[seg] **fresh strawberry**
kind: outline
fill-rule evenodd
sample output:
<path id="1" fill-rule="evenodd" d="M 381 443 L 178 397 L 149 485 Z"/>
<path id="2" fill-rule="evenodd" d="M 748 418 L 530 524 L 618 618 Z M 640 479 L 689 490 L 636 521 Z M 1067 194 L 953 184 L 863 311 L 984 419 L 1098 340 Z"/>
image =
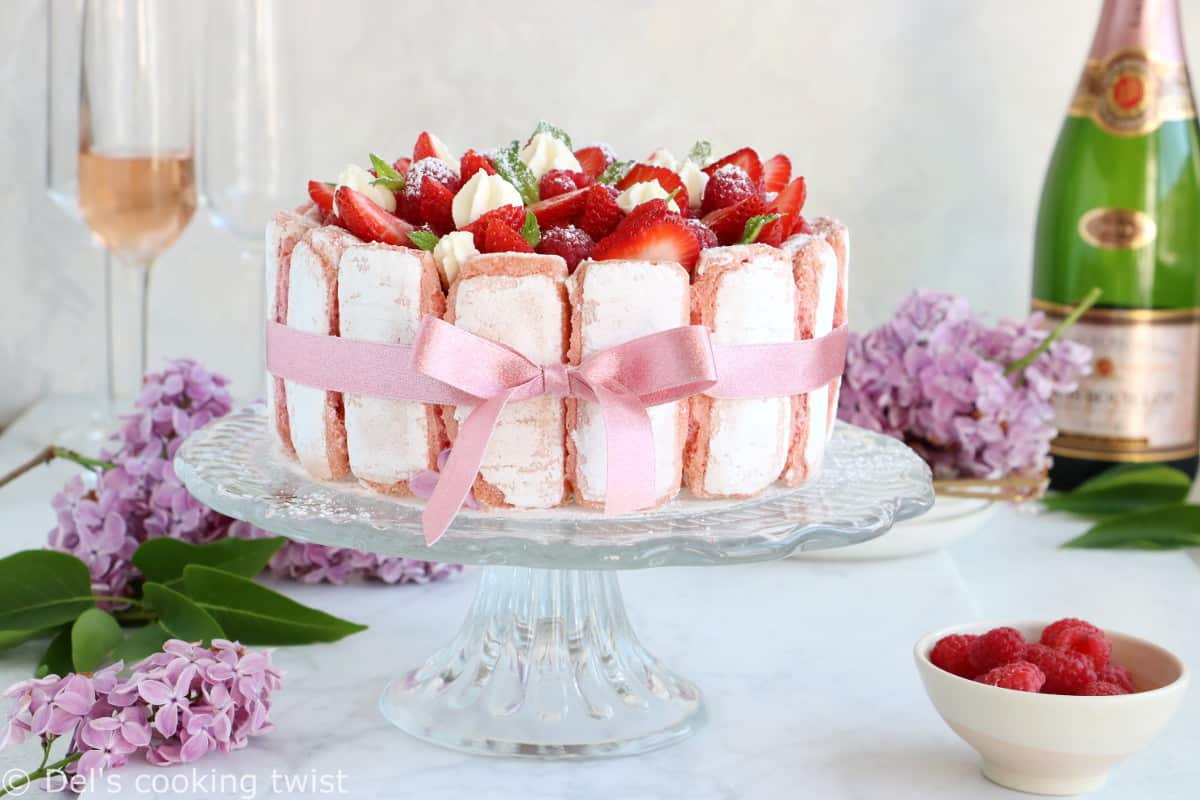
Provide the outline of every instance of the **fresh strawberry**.
<path id="1" fill-rule="evenodd" d="M 405 188 L 398 208 L 402 217 L 416 223 L 424 221 L 421 200 L 426 183 L 437 183 L 454 194 L 460 187 L 460 178 L 453 166 L 436 157 L 427 157 L 413 162 L 406 173 Z"/>
<path id="2" fill-rule="evenodd" d="M 756 187 L 761 188 L 763 184 L 763 168 L 758 155 L 752 148 L 743 148 L 714 162 L 702 170 L 711 177 L 717 170 L 728 164 L 736 164 L 747 174 Z"/>
<path id="3" fill-rule="evenodd" d="M 630 227 L 623 225 L 596 245 L 591 258 L 598 260 L 630 259 L 638 260 L 675 261 L 690 270 L 698 258 L 700 247 L 694 235 L 682 221 L 664 219 Z"/>
<path id="4" fill-rule="evenodd" d="M 638 183 L 657 181 L 661 188 L 669 193 L 674 192 L 674 201 L 678 209 L 687 209 L 689 205 L 688 193 L 679 175 L 669 169 L 658 165 L 639 163 L 632 168 L 616 185 L 617 189 L 622 191 Z"/>
<path id="5" fill-rule="evenodd" d="M 525 208 L 514 205 L 505 205 L 487 212 L 461 229 L 472 233 L 478 248 L 483 240 L 488 227 L 493 221 L 497 221 L 515 231 L 519 232 L 523 225 L 525 218 Z"/>
<path id="6" fill-rule="evenodd" d="M 420 195 L 420 211 L 422 219 L 439 237 L 455 229 L 452 211 L 454 193 L 439 183 L 433 180 L 425 180 Z"/>
<path id="7" fill-rule="evenodd" d="M 576 150 L 574 154 L 584 173 L 592 177 L 599 177 L 616 159 L 609 150 L 602 146 L 590 146 Z"/>
<path id="8" fill-rule="evenodd" d="M 437 137 L 427 131 L 423 131 L 419 136 L 414 146 L 412 161 L 416 162 L 424 158 L 435 158 L 444 159 L 448 153 L 445 144 L 440 141 Z"/>
<path id="9" fill-rule="evenodd" d="M 541 239 L 536 249 L 538 253 L 558 255 L 565 260 L 569 271 L 573 272 L 580 261 L 588 257 L 594 248 L 594 240 L 585 232 L 572 224 L 564 227 L 556 227 L 543 231 Z"/>
<path id="10" fill-rule="evenodd" d="M 546 172 L 539 181 L 539 194 L 542 200 L 553 197 L 590 186 L 596 182 L 594 178 L 582 172 L 554 169 Z"/>
<path id="11" fill-rule="evenodd" d="M 308 192 L 310 199 L 314 202 L 321 212 L 323 216 L 327 217 L 333 214 L 335 184 L 311 180 L 308 183 Z"/>
<path id="12" fill-rule="evenodd" d="M 742 238 L 747 220 L 751 217 L 763 212 L 763 204 L 758 195 L 754 195 L 734 205 L 713 212 L 705 216 L 702 221 L 712 230 L 722 245 L 730 245 L 738 243 Z"/>
<path id="13" fill-rule="evenodd" d="M 382 208 L 362 194 L 345 185 L 336 190 L 335 196 L 340 215 L 347 229 L 353 234 L 364 241 L 381 242 L 394 245 L 411 246 L 407 234 L 413 230 L 413 226 Z"/>
<path id="14" fill-rule="evenodd" d="M 607 186 L 595 185 L 587 190 L 582 213 L 576 225 L 597 241 L 609 235 L 617 226 L 624 217 L 624 213 L 617 204 L 613 194 Z"/>
<path id="15" fill-rule="evenodd" d="M 668 219 L 677 221 L 681 220 L 680 215 L 670 209 L 665 198 L 655 198 L 640 204 L 633 209 L 620 224 L 618 228 L 628 228 L 646 224 L 653 221 Z"/>
<path id="16" fill-rule="evenodd" d="M 481 169 L 490 175 L 496 174 L 494 166 L 489 159 L 485 156 L 472 149 L 468 149 L 463 155 L 460 161 L 460 165 L 459 174 L 462 181 L 468 180 L 472 177 Z"/>
<path id="17" fill-rule="evenodd" d="M 682 221 L 694 235 L 698 244 L 702 250 L 709 247 L 715 247 L 720 244 L 719 240 L 712 230 L 699 219 L 695 218 L 686 218 Z"/>
<path id="18" fill-rule="evenodd" d="M 529 206 L 528 210 L 536 215 L 540 227 L 545 228 L 569 224 L 582 212 L 589 189 L 577 189 L 567 193 L 542 200 Z"/>
<path id="19" fill-rule="evenodd" d="M 802 210 L 806 200 L 807 193 L 805 179 L 801 176 L 789 182 L 766 207 L 769 213 L 793 214 L 798 215 Z"/>
<path id="20" fill-rule="evenodd" d="M 763 172 L 764 188 L 766 192 L 780 192 L 788 183 L 791 177 L 791 161 L 785 154 L 777 154 L 763 163 Z"/>
<path id="21" fill-rule="evenodd" d="M 729 164 L 714 172 L 705 187 L 700 211 L 702 215 L 706 215 L 718 209 L 734 205 L 758 193 L 756 187 L 744 170 L 736 165 Z"/>
<path id="22" fill-rule="evenodd" d="M 532 248 L 519 232 L 510 227 L 499 219 L 491 219 L 485 231 L 481 251 L 485 253 L 512 252 L 534 252 Z"/>
<path id="23" fill-rule="evenodd" d="M 795 217 L 782 216 L 763 225 L 756 240 L 757 243 L 767 244 L 778 247 L 787 237 L 795 221 Z"/>
<path id="24" fill-rule="evenodd" d="M 412 159 L 405 157 L 399 157 L 392 165 L 394 169 L 402 175 L 406 175 L 412 163 Z"/>

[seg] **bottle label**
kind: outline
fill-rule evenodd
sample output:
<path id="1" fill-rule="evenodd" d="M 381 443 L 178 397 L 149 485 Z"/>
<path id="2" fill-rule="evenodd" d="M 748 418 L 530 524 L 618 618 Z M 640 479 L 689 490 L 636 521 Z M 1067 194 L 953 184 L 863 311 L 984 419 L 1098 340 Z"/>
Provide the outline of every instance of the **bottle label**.
<path id="1" fill-rule="evenodd" d="M 1155 131 L 1164 121 L 1196 118 L 1186 63 L 1158 61 L 1150 52 L 1137 49 L 1119 50 L 1104 60 L 1089 60 L 1069 110 L 1069 117 L 1090 117 L 1102 129 L 1117 136 L 1139 136 Z"/>
<path id="2" fill-rule="evenodd" d="M 1060 432 L 1051 447 L 1051 453 L 1072 458 L 1116 462 L 1155 462 L 1182 459 L 1197 455 L 1200 423 L 1200 310 L 1092 309 L 1069 329 L 1065 336 L 1092 349 L 1092 373 L 1081 380 L 1077 391 L 1054 400 L 1055 424 Z M 1072 308 L 1035 299 L 1032 305 L 1054 324 L 1069 314 Z"/>
<path id="3" fill-rule="evenodd" d="M 1095 248 L 1115 250 L 1136 250 L 1151 244 L 1157 236 L 1157 225 L 1151 216 L 1139 210 L 1118 208 L 1096 208 L 1087 212 L 1080 217 L 1077 227 L 1078 234 L 1083 241 Z"/>

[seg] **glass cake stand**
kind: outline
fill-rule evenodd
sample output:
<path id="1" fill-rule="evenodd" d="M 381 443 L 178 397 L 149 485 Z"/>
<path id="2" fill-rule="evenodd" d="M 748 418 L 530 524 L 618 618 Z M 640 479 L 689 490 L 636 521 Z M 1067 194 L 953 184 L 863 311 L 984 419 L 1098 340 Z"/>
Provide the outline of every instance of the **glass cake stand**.
<path id="1" fill-rule="evenodd" d="M 465 623 L 450 643 L 388 685 L 380 704 L 383 715 L 407 733 L 438 745 L 479 754 L 552 758 L 632 755 L 676 743 L 696 731 L 706 718 L 699 689 L 655 658 L 639 642 L 624 609 L 616 570 L 667 566 L 712 566 L 778 559 L 797 550 L 826 549 L 860 543 L 882 534 L 895 522 L 922 514 L 934 502 L 929 470 L 921 459 L 895 439 L 838 423 L 821 474 L 800 489 L 777 487 L 749 501 L 710 501 L 682 498 L 660 509 L 615 517 L 571 506 L 542 512 L 461 512 L 444 538 L 426 547 L 421 532 L 421 503 L 380 496 L 351 484 L 316 481 L 283 456 L 274 442 L 269 417 L 259 405 L 216 421 L 189 437 L 176 455 L 175 470 L 192 494 L 216 510 L 297 540 L 414 558 L 485 566 Z"/>

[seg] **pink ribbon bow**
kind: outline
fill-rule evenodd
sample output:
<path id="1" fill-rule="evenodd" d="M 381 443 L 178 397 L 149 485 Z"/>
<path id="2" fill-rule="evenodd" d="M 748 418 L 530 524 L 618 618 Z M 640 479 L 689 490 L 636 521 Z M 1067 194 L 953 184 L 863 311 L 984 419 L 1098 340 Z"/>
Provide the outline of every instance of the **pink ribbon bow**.
<path id="1" fill-rule="evenodd" d="M 649 335 L 591 355 L 576 366 L 559 364 L 539 365 L 507 346 L 476 335 L 431 316 L 424 317 L 413 345 L 412 366 L 424 375 L 481 400 L 461 426 L 438 484 L 424 511 L 423 524 L 426 541 L 432 545 L 443 534 L 463 504 L 479 470 L 488 443 L 506 403 L 542 396 L 569 397 L 599 403 L 605 424 L 607 456 L 606 513 L 625 513 L 652 506 L 656 502 L 653 432 L 646 408 L 690 397 L 716 384 L 716 368 L 707 330 L 701 326 L 687 326 Z"/>

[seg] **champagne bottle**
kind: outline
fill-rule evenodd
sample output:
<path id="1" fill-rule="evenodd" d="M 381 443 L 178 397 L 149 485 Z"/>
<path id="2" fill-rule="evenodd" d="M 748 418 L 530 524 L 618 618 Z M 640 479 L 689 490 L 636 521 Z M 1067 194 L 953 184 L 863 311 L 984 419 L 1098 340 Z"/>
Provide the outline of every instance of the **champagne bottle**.
<path id="1" fill-rule="evenodd" d="M 1093 370 L 1076 392 L 1055 402 L 1055 423 L 1059 433 L 1052 446 L 1051 486 L 1065 490 L 1118 463 L 1165 463 L 1196 475 L 1200 396 L 1200 136 L 1183 48 L 1178 0 L 1105 0 L 1088 61 L 1054 151 L 1045 181 L 1037 225 L 1034 261 L 1033 306 L 1055 322 L 1096 286 L 1103 290 L 1098 304 L 1067 332 L 1067 337 L 1093 348 Z"/>

